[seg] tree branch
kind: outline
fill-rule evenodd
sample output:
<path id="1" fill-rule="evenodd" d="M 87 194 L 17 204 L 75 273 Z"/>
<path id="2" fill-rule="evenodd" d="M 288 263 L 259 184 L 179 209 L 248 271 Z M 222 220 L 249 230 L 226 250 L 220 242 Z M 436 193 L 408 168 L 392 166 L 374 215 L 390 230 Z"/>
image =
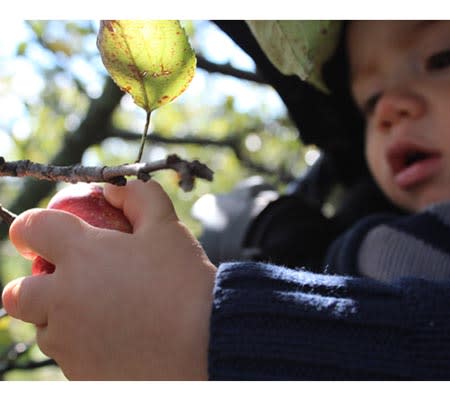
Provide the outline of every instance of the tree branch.
<path id="1" fill-rule="evenodd" d="M 52 365 L 57 365 L 53 359 L 47 359 L 40 361 L 34 361 L 20 362 L 17 360 L 30 351 L 33 343 L 20 342 L 11 344 L 3 353 L 0 357 L 0 378 L 7 372 L 13 370 L 29 370 Z"/>
<path id="2" fill-rule="evenodd" d="M 236 135 L 230 136 L 228 138 L 222 139 L 204 138 L 192 135 L 184 135 L 181 137 L 170 137 L 170 138 L 154 132 L 148 135 L 146 139 L 150 142 L 174 145 L 184 145 L 189 144 L 203 146 L 234 147 L 238 141 Z M 134 132 L 114 127 L 110 127 L 108 133 L 108 137 L 116 137 L 124 140 L 135 141 L 140 139 L 142 135 Z"/>
<path id="3" fill-rule="evenodd" d="M 88 167 L 79 164 L 71 166 L 59 166 L 36 163 L 29 160 L 22 160 L 10 162 L 5 161 L 3 157 L 0 157 L 0 176 L 21 177 L 33 177 L 39 179 L 52 181 L 77 182 L 107 182 L 119 185 L 126 185 L 126 176 L 136 176 L 139 180 L 148 181 L 150 178 L 150 173 L 160 170 L 167 169 L 171 169 L 177 172 L 179 176 L 181 188 L 186 191 L 192 190 L 195 178 L 197 177 L 211 181 L 213 178 L 213 172 L 204 164 L 196 160 L 192 161 L 187 161 L 182 159 L 176 155 L 170 155 L 164 160 L 147 163 L 137 163 L 114 166 Z M 11 218 L 11 213 L 3 209 L 0 213 L 7 218 Z"/>
<path id="4" fill-rule="evenodd" d="M 57 366 L 56 362 L 52 359 L 45 359 L 47 360 L 37 361 L 29 361 L 25 363 L 15 363 L 15 362 L 8 364 L 3 368 L 0 371 L 1 375 L 11 370 L 31 370 L 47 366 Z"/>
<path id="5" fill-rule="evenodd" d="M 256 73 L 242 70 L 234 68 L 231 64 L 220 64 L 214 63 L 208 60 L 202 56 L 196 53 L 197 63 L 198 67 L 207 71 L 211 73 L 219 73 L 230 76 L 262 84 L 269 84 L 261 75 L 258 71 Z"/>
<path id="6" fill-rule="evenodd" d="M 176 137 L 168 138 L 156 133 L 152 133 L 147 136 L 147 140 L 154 143 L 159 143 L 177 145 L 186 145 L 188 144 L 206 146 L 227 147 L 233 151 L 237 159 L 247 168 L 255 172 L 278 177 L 281 182 L 288 183 L 296 178 L 286 168 L 271 168 L 263 164 L 255 162 L 242 151 L 242 140 L 245 135 L 239 134 L 230 135 L 226 138 L 222 139 L 203 138 L 190 135 L 185 135 L 181 137 Z M 125 140 L 138 140 L 141 136 L 140 134 L 117 128 L 111 127 L 107 137 L 116 137 Z M 256 131 L 253 128 L 251 132 Z"/>
<path id="7" fill-rule="evenodd" d="M 17 216 L 17 215 L 13 213 L 5 208 L 0 204 L 0 219 L 7 223 L 9 225 L 12 223 Z M 0 311 L 0 320 L 3 316 L 3 312 L 2 314 L 3 309 L 1 310 Z"/>

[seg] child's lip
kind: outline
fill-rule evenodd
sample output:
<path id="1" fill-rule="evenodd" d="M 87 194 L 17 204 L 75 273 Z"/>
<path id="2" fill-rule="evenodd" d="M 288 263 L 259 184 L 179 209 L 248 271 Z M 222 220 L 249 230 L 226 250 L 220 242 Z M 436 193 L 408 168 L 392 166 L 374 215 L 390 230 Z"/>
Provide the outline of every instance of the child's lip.
<path id="1" fill-rule="evenodd" d="M 410 142 L 398 142 L 389 148 L 387 154 L 387 159 L 394 177 L 395 183 L 402 189 L 406 190 L 429 179 L 438 173 L 441 167 L 442 161 L 441 154 L 436 150 L 432 149 Z"/>

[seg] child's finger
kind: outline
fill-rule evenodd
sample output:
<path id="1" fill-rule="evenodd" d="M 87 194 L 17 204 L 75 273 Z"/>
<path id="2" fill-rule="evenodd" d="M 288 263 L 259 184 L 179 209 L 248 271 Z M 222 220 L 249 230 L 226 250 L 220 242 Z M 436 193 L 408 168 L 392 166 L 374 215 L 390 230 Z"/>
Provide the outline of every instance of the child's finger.
<path id="1" fill-rule="evenodd" d="M 8 283 L 5 287 L 2 294 L 2 299 L 3 305 L 9 315 L 15 318 L 41 326 L 47 325 L 47 316 L 50 299 L 51 275 L 40 275 L 38 276 L 31 276 L 19 278 Z"/>
<path id="2" fill-rule="evenodd" d="M 176 219 L 177 217 L 172 202 L 166 193 L 157 182 L 151 180 L 147 182 L 137 181 L 132 181 L 121 187 L 107 184 L 104 191 L 106 199 L 113 205 L 123 210 L 124 213 L 132 225 L 135 233 L 156 222 L 167 219 Z"/>
<path id="3" fill-rule="evenodd" d="M 11 241 L 17 249 L 25 258 L 33 259 L 37 254 L 56 265 L 60 259 L 67 258 L 68 252 L 73 250 L 76 239 L 82 235 L 86 228 L 86 223 L 80 219 L 69 213 L 57 210 L 36 209 L 26 211 L 18 216 L 10 227 L 9 234 Z"/>

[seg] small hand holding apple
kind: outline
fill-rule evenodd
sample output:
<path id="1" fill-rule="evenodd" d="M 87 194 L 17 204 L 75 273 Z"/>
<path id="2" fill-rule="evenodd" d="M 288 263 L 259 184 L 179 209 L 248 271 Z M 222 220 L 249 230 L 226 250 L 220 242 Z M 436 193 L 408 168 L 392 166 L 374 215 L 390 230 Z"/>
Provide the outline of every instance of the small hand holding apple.
<path id="1" fill-rule="evenodd" d="M 3 305 L 11 316 L 33 323 L 37 326 L 37 340 L 42 351 L 55 360 L 69 379 L 107 380 L 170 379 L 207 379 L 207 349 L 215 270 L 197 241 L 178 219 L 169 198 L 156 182 L 132 181 L 124 187 L 105 185 L 104 195 L 107 201 L 123 212 L 132 227 L 132 232 L 94 226 L 67 212 L 55 209 L 35 209 L 24 212 L 11 225 L 10 238 L 21 254 L 33 261 L 38 255 L 55 266 L 54 272 L 20 278 L 8 284 L 3 293 Z"/>
<path id="2" fill-rule="evenodd" d="M 68 186 L 54 195 L 46 208 L 65 211 L 75 215 L 92 225 L 96 227 L 116 230 L 129 233 L 132 233 L 132 226 L 121 210 L 111 205 L 104 197 L 102 187 L 84 183 Z M 54 273 L 55 266 L 40 256 L 37 256 L 32 263 L 32 274 L 35 275 L 43 273 Z"/>

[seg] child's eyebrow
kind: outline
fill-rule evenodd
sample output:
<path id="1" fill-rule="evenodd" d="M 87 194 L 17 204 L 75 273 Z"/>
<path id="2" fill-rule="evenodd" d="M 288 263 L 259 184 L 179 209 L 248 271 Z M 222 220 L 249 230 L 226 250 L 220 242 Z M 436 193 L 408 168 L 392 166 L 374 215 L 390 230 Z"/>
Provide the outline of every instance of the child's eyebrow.
<path id="1" fill-rule="evenodd" d="M 427 31 L 441 21 L 435 20 L 422 20 L 418 21 L 414 21 L 409 29 L 405 32 L 404 37 L 404 45 L 408 45 L 414 42 L 419 39 L 421 35 L 423 35 Z"/>
<path id="2" fill-rule="evenodd" d="M 399 48 L 410 46 L 419 40 L 421 36 L 434 27 L 434 26 L 443 21 L 435 20 L 419 20 L 415 21 L 411 21 L 404 29 L 403 32 L 394 39 L 396 41 Z M 360 86 L 361 82 L 365 82 L 377 72 L 377 64 L 373 64 L 373 60 L 368 60 L 365 62 L 357 65 L 357 73 L 353 74 L 351 84 L 353 88 Z"/>

